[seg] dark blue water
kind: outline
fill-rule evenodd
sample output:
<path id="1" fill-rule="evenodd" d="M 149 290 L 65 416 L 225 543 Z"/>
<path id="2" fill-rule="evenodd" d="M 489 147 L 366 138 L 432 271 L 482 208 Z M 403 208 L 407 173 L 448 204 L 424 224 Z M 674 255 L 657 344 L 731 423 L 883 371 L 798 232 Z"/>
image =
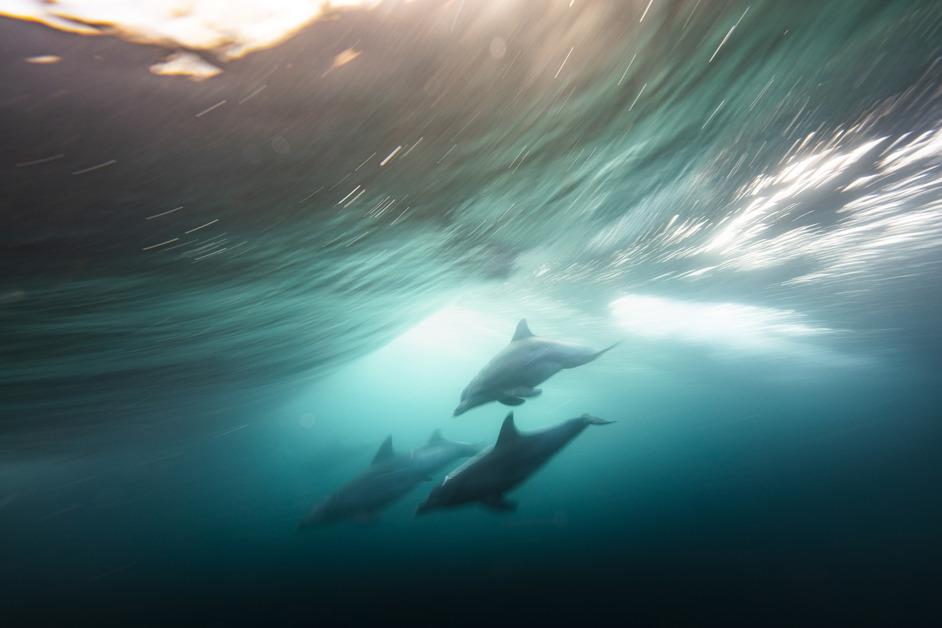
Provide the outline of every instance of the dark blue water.
<path id="1" fill-rule="evenodd" d="M 148 68 L 187 45 L 165 40 L 158 46 L 101 25 L 102 35 L 85 36 L 14 18 L 0 20 L 0 602 L 0 625 L 108 623 L 162 625 L 546 622 L 666 624 L 932 625 L 942 520 L 939 412 L 942 208 L 942 9 L 934 2 L 438 2 L 430 0 L 339 12 L 266 49 L 236 58 L 222 48 L 194 51 L 222 72 L 204 81 L 156 75 Z M 453 440 L 493 444 L 507 408 L 493 403 L 451 418 L 463 386 L 508 340 L 523 316 L 536 334 L 617 349 L 545 383 L 543 395 L 514 409 L 520 430 L 538 430 L 587 412 L 617 423 L 588 429 L 511 496 L 520 506 L 510 515 L 473 506 L 414 518 L 414 510 L 447 470 L 419 486 L 370 524 L 352 522 L 298 533 L 297 524 L 313 505 L 365 468 L 387 435 L 401 452 L 420 447 L 437 428 Z M 60 57 L 56 63 L 26 62 L 40 54 Z"/>

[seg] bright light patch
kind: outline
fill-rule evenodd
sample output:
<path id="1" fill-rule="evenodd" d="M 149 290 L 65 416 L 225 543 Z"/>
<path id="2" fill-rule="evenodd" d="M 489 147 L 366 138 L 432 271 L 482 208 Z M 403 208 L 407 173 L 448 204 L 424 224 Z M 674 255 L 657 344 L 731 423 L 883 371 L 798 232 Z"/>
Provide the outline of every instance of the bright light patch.
<path id="1" fill-rule="evenodd" d="M 40 65 L 46 65 L 59 63 L 61 61 L 61 57 L 54 55 L 40 55 L 27 58 L 24 60 L 28 63 Z"/>
<path id="2" fill-rule="evenodd" d="M 699 344 L 716 345 L 743 351 L 777 351 L 800 347 L 799 340 L 826 333 L 829 329 L 810 325 L 798 312 L 733 303 L 700 302 L 677 300 L 645 295 L 628 295 L 613 301 L 610 308 L 618 324 L 631 334 L 655 340 L 669 340 Z"/>
<path id="3" fill-rule="evenodd" d="M 348 48 L 337 55 L 334 58 L 331 65 L 325 73 L 329 72 L 335 69 L 345 65 L 360 56 L 361 52 L 352 48 Z"/>
<path id="4" fill-rule="evenodd" d="M 150 72 L 157 75 L 172 76 L 184 76 L 196 81 L 208 79 L 221 73 L 221 69 L 205 61 L 198 56 L 190 53 L 174 53 L 162 62 L 150 66 Z"/>
<path id="5" fill-rule="evenodd" d="M 432 351 L 473 351 L 479 348 L 481 340 L 487 341 L 489 337 L 499 342 L 500 337 L 508 340 L 512 331 L 505 320 L 487 315 L 480 312 L 455 306 L 447 306 L 423 320 L 393 341 L 397 345 Z"/>
<path id="6" fill-rule="evenodd" d="M 328 17 L 341 10 L 371 8 L 378 4 L 379 0 L 219 0 L 60 0 L 53 2 L 42 0 L 7 0 L 0 9 L 2 16 L 38 22 L 57 29 L 85 35 L 115 35 L 131 42 L 212 53 L 216 58 L 226 61 L 240 58 L 249 53 L 278 45 L 312 22 Z M 178 74 L 188 66 L 179 63 L 163 74 Z M 205 67 L 199 66 L 197 72 L 205 75 Z"/>

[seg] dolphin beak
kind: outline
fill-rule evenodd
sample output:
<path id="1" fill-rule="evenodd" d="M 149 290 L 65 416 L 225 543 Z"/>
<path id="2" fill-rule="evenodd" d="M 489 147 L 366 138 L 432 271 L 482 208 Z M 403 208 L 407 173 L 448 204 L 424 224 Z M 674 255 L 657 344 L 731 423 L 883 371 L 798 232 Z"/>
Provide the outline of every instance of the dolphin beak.
<path id="1" fill-rule="evenodd" d="M 430 509 L 430 508 L 427 502 L 421 504 L 416 508 L 415 515 L 413 515 L 417 517 L 426 514 Z"/>
<path id="2" fill-rule="evenodd" d="M 315 527 L 316 523 L 308 518 L 305 518 L 300 521 L 297 526 L 297 531 L 300 532 L 304 531 L 313 527 Z"/>
<path id="3" fill-rule="evenodd" d="M 462 404 L 458 406 L 457 406 L 453 412 L 453 416 L 456 417 L 462 414 L 466 411 L 466 407 Z"/>

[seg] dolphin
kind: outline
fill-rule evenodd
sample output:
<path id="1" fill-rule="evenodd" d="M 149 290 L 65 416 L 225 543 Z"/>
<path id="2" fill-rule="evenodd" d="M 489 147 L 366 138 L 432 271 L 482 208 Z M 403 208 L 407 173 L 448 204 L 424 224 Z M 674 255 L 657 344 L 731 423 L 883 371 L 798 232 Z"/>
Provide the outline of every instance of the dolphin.
<path id="1" fill-rule="evenodd" d="M 425 478 L 458 459 L 474 456 L 483 448 L 479 445 L 450 441 L 443 437 L 440 429 L 436 429 L 425 445 L 411 452 L 410 457 L 410 463 L 416 471 Z"/>
<path id="2" fill-rule="evenodd" d="M 375 455 L 368 469 L 333 493 L 311 511 L 299 524 L 300 529 L 351 519 L 363 522 L 374 521 L 382 510 L 404 496 L 421 482 L 431 479 L 431 475 L 443 467 L 459 459 L 475 455 L 481 449 L 474 445 L 449 441 L 442 436 L 440 430 L 436 430 L 424 446 L 405 454 L 398 454 L 393 448 L 391 435 L 386 438 Z"/>
<path id="3" fill-rule="evenodd" d="M 447 475 L 439 485 L 434 488 L 424 503 L 417 508 L 416 515 L 423 514 L 435 509 L 451 508 L 471 502 L 478 502 L 495 511 L 508 512 L 515 510 L 517 503 L 507 500 L 505 493 L 521 484 L 532 475 L 560 450 L 590 425 L 605 425 L 613 422 L 585 414 L 540 431 L 523 434 L 516 429 L 512 411 L 505 418 L 495 445 L 489 450 L 472 459 Z"/>
<path id="4" fill-rule="evenodd" d="M 561 370 L 575 367 L 589 363 L 616 346 L 617 342 L 599 351 L 586 347 L 537 337 L 530 330 L 525 319 L 521 319 L 509 344 L 487 363 L 462 392 L 459 403 L 452 416 L 458 416 L 471 409 L 494 400 L 509 406 L 520 406 L 525 399 L 539 395 L 542 391 L 537 386 Z"/>

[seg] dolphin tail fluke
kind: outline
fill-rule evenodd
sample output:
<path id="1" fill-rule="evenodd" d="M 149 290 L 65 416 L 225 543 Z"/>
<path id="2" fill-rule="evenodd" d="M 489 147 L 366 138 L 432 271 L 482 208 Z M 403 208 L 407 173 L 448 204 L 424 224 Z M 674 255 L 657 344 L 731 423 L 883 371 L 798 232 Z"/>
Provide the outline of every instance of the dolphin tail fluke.
<path id="1" fill-rule="evenodd" d="M 607 352 L 621 344 L 622 340 L 619 340 L 597 352 L 596 352 L 592 358 L 593 361 L 598 358 Z"/>
<path id="2" fill-rule="evenodd" d="M 606 420 L 586 413 L 581 416 L 582 420 L 588 425 L 606 425 L 614 423 L 616 421 Z"/>

